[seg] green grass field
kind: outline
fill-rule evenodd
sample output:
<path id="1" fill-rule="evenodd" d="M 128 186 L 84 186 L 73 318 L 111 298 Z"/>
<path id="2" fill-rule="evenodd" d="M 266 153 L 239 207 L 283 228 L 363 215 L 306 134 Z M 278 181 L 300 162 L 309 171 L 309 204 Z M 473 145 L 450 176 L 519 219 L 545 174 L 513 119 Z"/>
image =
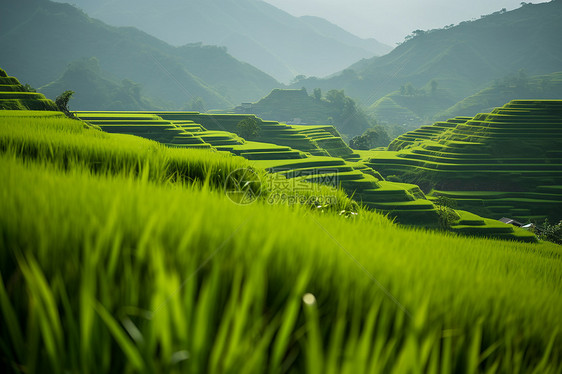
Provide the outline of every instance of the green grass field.
<path id="1" fill-rule="evenodd" d="M 226 153 L 195 149 L 175 149 L 133 136 L 103 133 L 80 122 L 55 116 L 26 118 L 22 113 L 3 112 L 0 118 L 0 195 L 3 203 L 0 218 L 0 332 L 1 366 L 11 372 L 106 372 L 319 373 L 393 373 L 416 372 L 438 373 L 517 372 L 556 373 L 562 371 L 561 296 L 558 290 L 562 279 L 561 246 L 471 238 L 399 227 L 377 213 L 356 208 L 357 214 L 339 214 L 353 206 L 340 191 L 335 209 L 311 209 L 308 205 L 270 204 L 266 195 L 246 207 L 232 203 L 222 190 L 226 174 L 239 168 L 252 167 L 260 176 L 266 172 L 258 164 Z M 461 224 L 479 224 L 478 217 L 467 214 Z M 383 183 L 384 194 L 401 190 Z M 332 189 L 324 188 L 324 194 L 339 194 Z M 306 159 L 284 162 L 306 163 Z"/>

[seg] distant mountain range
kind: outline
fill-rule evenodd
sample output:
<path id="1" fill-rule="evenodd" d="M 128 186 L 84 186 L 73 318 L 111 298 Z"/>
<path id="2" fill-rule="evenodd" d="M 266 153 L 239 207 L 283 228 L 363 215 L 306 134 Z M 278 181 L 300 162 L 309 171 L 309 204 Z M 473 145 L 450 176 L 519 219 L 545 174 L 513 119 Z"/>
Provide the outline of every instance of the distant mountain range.
<path id="1" fill-rule="evenodd" d="M 368 58 L 389 52 L 392 48 L 373 39 L 362 39 L 321 18 L 315 17 L 295 17 L 261 0 L 98 0 L 57 0 L 75 4 L 91 15 L 115 26 L 134 26 L 173 45 L 179 46 L 189 43 L 200 42 L 211 45 L 226 46 L 230 54 L 242 61 L 248 62 L 281 81 L 288 82 L 298 75 L 315 76 L 326 76 L 342 69 L 363 58 Z"/>
<path id="2" fill-rule="evenodd" d="M 545 74 L 562 71 L 562 0 L 556 0 L 548 3 L 525 4 L 518 9 L 507 12 L 502 10 L 475 21 L 462 22 L 458 25 L 436 30 L 414 32 L 407 40 L 388 54 L 381 57 L 362 60 L 339 73 L 326 79 L 312 78 L 299 80 L 291 87 L 298 88 L 345 89 L 346 94 L 360 101 L 369 107 L 390 93 L 400 92 L 401 87 L 409 84 L 418 89 L 429 86 L 432 79 L 437 83 L 439 96 L 445 99 L 441 102 L 432 99 L 429 104 L 433 107 L 432 112 L 423 114 L 431 116 L 448 108 L 455 103 L 485 88 L 495 80 L 517 73 L 522 69 L 529 75 Z M 370 111 L 376 111 L 376 105 Z"/>
<path id="3" fill-rule="evenodd" d="M 82 89 L 102 90 L 108 87 L 109 77 L 113 77 L 113 88 L 124 79 L 142 86 L 142 94 L 156 99 L 160 106 L 169 109 L 182 109 L 191 101 L 200 96 L 208 108 L 224 108 L 231 107 L 241 102 L 258 100 L 280 84 L 275 79 L 247 63 L 240 62 L 226 52 L 225 48 L 196 44 L 174 47 L 134 28 L 120 28 L 109 26 L 100 21 L 91 18 L 81 11 L 69 5 L 43 0 L 0 0 L 0 65 L 21 79 L 23 83 L 28 83 L 35 87 L 40 87 L 65 78 L 68 85 L 64 89 L 73 89 L 71 82 L 63 75 L 69 64 L 94 57 L 99 61 L 99 69 L 74 69 L 73 74 L 89 74 L 75 81 L 98 83 L 81 85 Z M 91 109 L 102 102 L 89 102 L 93 106 L 75 109 Z"/>
<path id="4" fill-rule="evenodd" d="M 401 89 L 390 93 L 381 98 L 369 107 L 369 111 L 381 122 L 389 124 L 397 124 L 406 125 L 410 128 L 414 129 L 425 123 L 437 120 L 444 120 L 459 116 L 469 116 L 479 113 L 488 112 L 508 101 L 516 99 L 562 99 L 562 71 L 543 75 L 529 76 L 524 69 L 518 72 L 493 81 L 489 86 L 457 102 L 451 98 L 449 91 L 440 88 L 436 82 L 432 88 L 431 83 L 421 88 L 416 88 L 411 85 L 402 86 Z"/>

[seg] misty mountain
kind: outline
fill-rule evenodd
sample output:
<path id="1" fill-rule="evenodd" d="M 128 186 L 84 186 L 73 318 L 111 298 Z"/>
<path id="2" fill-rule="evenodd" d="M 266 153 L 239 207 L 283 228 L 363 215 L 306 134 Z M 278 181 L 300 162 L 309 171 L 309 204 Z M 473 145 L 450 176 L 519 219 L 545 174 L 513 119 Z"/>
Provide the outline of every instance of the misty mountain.
<path id="1" fill-rule="evenodd" d="M 373 38 L 364 39 L 360 38 L 323 18 L 312 16 L 302 16 L 298 18 L 318 33 L 326 37 L 331 38 L 341 43 L 366 50 L 377 55 L 382 55 L 389 52 L 392 48 L 387 45 L 380 42 Z"/>
<path id="2" fill-rule="evenodd" d="M 97 58 L 91 58 L 71 62 L 63 74 L 56 80 L 38 89 L 38 91 L 53 99 L 66 90 L 75 91 L 70 104 L 71 109 L 79 108 L 83 110 L 154 110 L 162 108 L 152 100 L 141 95 L 141 85 L 127 79 L 119 80 L 102 71 Z"/>
<path id="3" fill-rule="evenodd" d="M 530 75 L 545 74 L 562 70 L 562 48 L 560 42 L 562 31 L 562 0 L 556 0 L 548 3 L 534 4 L 525 4 L 521 8 L 507 12 L 503 10 L 474 21 L 463 22 L 458 25 L 436 30 L 425 31 L 417 30 L 404 42 L 388 54 L 378 58 L 363 60 L 351 66 L 339 74 L 326 79 L 311 78 L 299 81 L 292 86 L 298 88 L 345 89 L 346 94 L 359 100 L 366 105 L 371 105 L 384 96 L 399 89 L 409 83 L 418 88 L 427 86 L 432 80 L 436 80 L 441 91 L 449 94 L 449 100 L 456 102 L 484 88 L 495 79 L 514 74 L 523 69 Z M 442 109 L 447 108 L 451 103 L 443 103 Z"/>
<path id="4" fill-rule="evenodd" d="M 209 108 L 225 108 L 241 102 L 257 100 L 279 85 L 276 80 L 249 64 L 238 61 L 226 52 L 225 48 L 195 44 L 175 47 L 134 28 L 120 28 L 109 26 L 100 21 L 91 18 L 81 11 L 69 5 L 43 0 L 0 0 L 2 11 L 0 15 L 0 64 L 13 74 L 35 87 L 41 87 L 59 79 L 69 63 L 78 60 L 96 57 L 102 71 L 120 80 L 125 79 L 141 84 L 144 94 L 157 98 L 169 108 L 182 108 L 195 97 L 201 97 Z"/>
<path id="5" fill-rule="evenodd" d="M 115 26 L 133 26 L 176 46 L 197 42 L 227 47 L 230 54 L 239 59 L 255 66 L 282 81 L 288 82 L 297 75 L 305 75 L 324 76 L 340 70 L 358 60 L 387 53 L 391 48 L 373 39 L 361 39 L 325 20 L 314 17 L 295 17 L 261 0 L 162 0 L 157 2 L 150 0 L 66 0 L 78 5 L 91 15 Z"/>

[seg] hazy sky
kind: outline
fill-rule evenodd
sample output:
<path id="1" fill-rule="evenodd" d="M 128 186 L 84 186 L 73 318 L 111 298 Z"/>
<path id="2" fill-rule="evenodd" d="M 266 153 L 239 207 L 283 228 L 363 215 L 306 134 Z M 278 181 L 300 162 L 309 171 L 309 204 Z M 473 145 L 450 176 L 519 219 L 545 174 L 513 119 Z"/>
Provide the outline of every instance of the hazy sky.
<path id="1" fill-rule="evenodd" d="M 510 10 L 520 7 L 521 0 L 263 0 L 295 16 L 310 15 L 322 17 L 363 38 L 372 37 L 380 41 L 393 46 L 414 30 L 419 29 L 426 30 L 464 21 L 497 11 L 503 8 Z M 548 2 L 543 0 L 525 1 L 535 3 Z"/>

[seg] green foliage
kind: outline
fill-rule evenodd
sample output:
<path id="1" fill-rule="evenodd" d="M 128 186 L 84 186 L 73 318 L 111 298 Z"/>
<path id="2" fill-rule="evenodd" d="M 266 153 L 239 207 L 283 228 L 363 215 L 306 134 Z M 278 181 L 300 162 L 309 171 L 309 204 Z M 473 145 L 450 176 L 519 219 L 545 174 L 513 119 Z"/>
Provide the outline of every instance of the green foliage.
<path id="1" fill-rule="evenodd" d="M 372 123 L 365 113 L 359 108 L 353 99 L 345 95 L 344 90 L 329 90 L 326 95 L 325 100 L 333 106 L 333 115 L 334 123 L 338 129 L 344 133 L 350 135 L 359 134 L 369 127 Z"/>
<path id="2" fill-rule="evenodd" d="M 56 97 L 55 102 L 56 105 L 60 111 L 64 113 L 67 117 L 71 118 L 75 118 L 75 117 L 70 111 L 68 105 L 69 102 L 74 93 L 74 91 L 70 90 L 66 90 L 58 96 Z"/>
<path id="3" fill-rule="evenodd" d="M 26 83 L 26 84 L 23 85 L 23 87 L 24 91 L 29 92 L 37 92 L 36 89 L 31 86 L 31 85 Z"/>
<path id="4" fill-rule="evenodd" d="M 0 77 L 8 77 L 8 76 L 6 72 L 6 71 L 1 68 L 0 69 Z"/>
<path id="5" fill-rule="evenodd" d="M 313 91 L 313 96 L 315 100 L 320 101 L 322 98 L 322 90 L 319 88 L 315 88 Z"/>
<path id="6" fill-rule="evenodd" d="M 361 134 L 367 129 L 375 124 L 374 120 L 365 114 L 352 98 L 346 96 L 343 90 L 329 90 L 323 98 L 321 89 L 314 90 L 311 97 L 301 89 L 297 90 L 275 89 L 267 96 L 256 103 L 252 104 L 250 108 L 241 106 L 235 108 L 235 113 L 252 113 L 266 120 L 285 122 L 293 122 L 309 124 L 333 124 L 340 133 L 352 136 Z"/>
<path id="7" fill-rule="evenodd" d="M 349 145 L 352 149 L 365 150 L 372 149 L 378 147 L 386 147 L 390 142 L 390 138 L 384 127 L 378 125 L 374 127 L 369 129 L 359 136 L 355 137 L 350 140 Z"/>
<path id="8" fill-rule="evenodd" d="M 260 120 L 254 117 L 249 117 L 239 122 L 236 126 L 236 134 L 245 139 L 250 140 L 255 139 L 259 137 L 261 133 Z"/>
<path id="9" fill-rule="evenodd" d="M 400 93 L 401 95 L 410 96 L 422 95 L 426 93 L 425 92 L 424 90 L 417 89 L 411 84 L 413 83 L 407 83 L 407 84 L 400 87 Z"/>
<path id="10" fill-rule="evenodd" d="M 562 220 L 557 224 L 552 224 L 551 225 L 547 218 L 543 223 L 537 231 L 537 236 L 538 234 L 539 239 L 562 245 Z"/>
<path id="11" fill-rule="evenodd" d="M 453 199 L 448 197 L 442 196 L 438 196 L 438 198 L 432 202 L 436 205 L 439 216 L 440 225 L 443 229 L 447 229 L 451 227 L 453 223 L 457 221 L 461 217 L 454 211 L 457 207 L 457 202 Z"/>

